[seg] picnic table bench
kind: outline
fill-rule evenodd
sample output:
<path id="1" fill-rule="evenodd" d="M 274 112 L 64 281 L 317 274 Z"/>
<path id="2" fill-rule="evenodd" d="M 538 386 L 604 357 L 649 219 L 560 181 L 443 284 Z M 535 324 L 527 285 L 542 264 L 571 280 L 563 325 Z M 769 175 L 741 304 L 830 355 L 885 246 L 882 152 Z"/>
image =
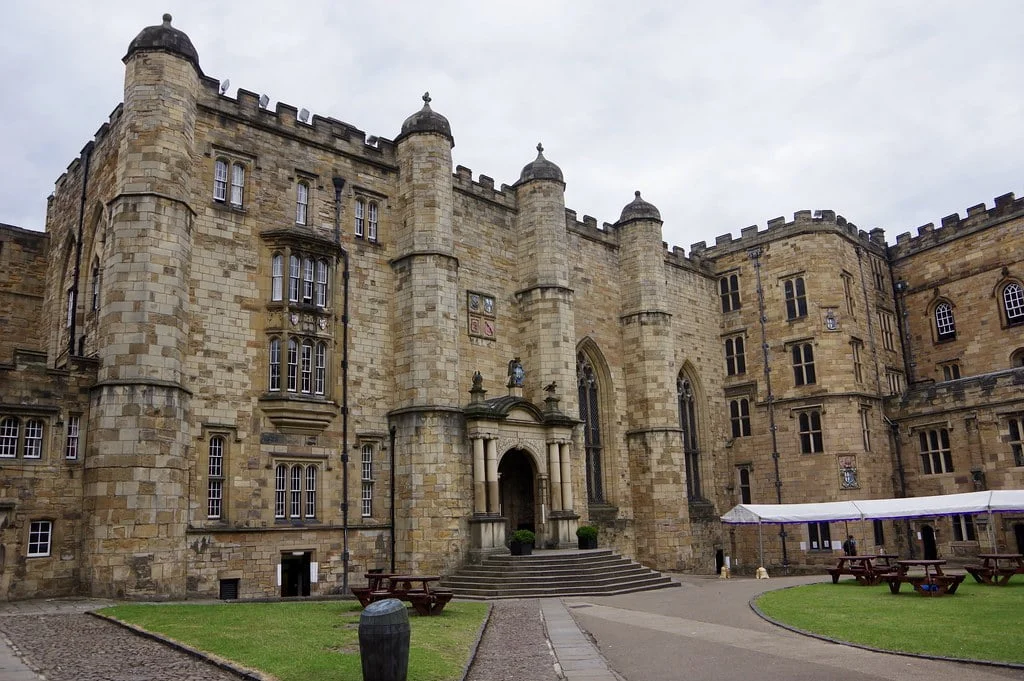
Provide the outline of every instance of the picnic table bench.
<path id="1" fill-rule="evenodd" d="M 980 584 L 1005 586 L 1014 574 L 1024 574 L 1024 558 L 1021 554 L 1013 553 L 1011 554 L 979 554 L 978 556 L 983 562 L 979 565 L 967 565 L 964 569 Z"/>
<path id="2" fill-rule="evenodd" d="M 965 578 L 966 574 L 944 574 L 941 566 L 946 564 L 946 560 L 899 560 L 897 564 L 896 572 L 882 578 L 888 583 L 891 593 L 898 594 L 904 583 L 910 584 L 914 591 L 924 596 L 938 596 L 955 594 L 958 587 Z M 922 568 L 924 574 L 910 574 L 910 568 Z"/>
<path id="3" fill-rule="evenodd" d="M 846 574 L 853 576 L 859 584 L 872 586 L 878 584 L 887 576 L 895 572 L 895 568 L 890 561 L 898 556 L 887 554 L 871 555 L 839 556 L 836 567 L 827 568 L 827 572 L 831 575 L 833 584 L 838 583 L 840 576 Z"/>
<path id="4" fill-rule="evenodd" d="M 387 573 L 370 573 L 366 575 L 368 586 L 350 588 L 363 607 L 378 600 L 393 598 L 409 602 L 418 614 L 428 616 L 440 614 L 453 596 L 452 590 L 431 588 L 431 584 L 440 580 L 440 576 L 399 575 Z M 413 584 L 419 584 L 421 588 L 414 588 Z"/>

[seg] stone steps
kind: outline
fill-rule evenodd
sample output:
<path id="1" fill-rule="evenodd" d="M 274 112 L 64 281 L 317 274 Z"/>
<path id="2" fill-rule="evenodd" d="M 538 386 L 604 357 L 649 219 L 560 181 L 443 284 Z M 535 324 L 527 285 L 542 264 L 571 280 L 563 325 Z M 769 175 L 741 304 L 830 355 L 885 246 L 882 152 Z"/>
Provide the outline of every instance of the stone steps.
<path id="1" fill-rule="evenodd" d="M 441 586 L 452 590 L 458 599 L 489 599 L 611 595 L 666 588 L 677 587 L 679 583 L 664 575 L 606 550 L 570 551 L 564 550 L 552 551 L 540 550 L 529 556 L 498 555 L 489 557 L 480 565 L 468 566 L 444 578 Z"/>

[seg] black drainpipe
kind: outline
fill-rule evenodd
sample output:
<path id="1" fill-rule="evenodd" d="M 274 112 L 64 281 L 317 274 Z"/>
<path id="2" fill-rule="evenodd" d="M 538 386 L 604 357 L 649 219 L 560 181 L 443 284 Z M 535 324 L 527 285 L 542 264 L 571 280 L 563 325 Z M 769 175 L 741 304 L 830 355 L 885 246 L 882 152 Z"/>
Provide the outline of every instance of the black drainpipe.
<path id="1" fill-rule="evenodd" d="M 390 562 L 390 571 L 395 574 L 396 568 L 396 509 L 395 496 L 396 452 L 395 448 L 396 436 L 396 426 L 392 425 L 389 430 L 390 438 L 391 471 L 390 478 L 390 531 L 391 535 L 390 540 L 391 545 L 390 550 L 391 559 Z"/>
<path id="2" fill-rule="evenodd" d="M 349 253 L 340 244 L 340 228 L 341 196 L 345 181 L 342 177 L 334 176 L 333 181 L 335 192 L 335 240 L 342 254 L 343 266 L 342 361 L 342 448 L 341 456 L 343 479 L 342 525 L 343 537 L 343 562 L 342 593 L 347 594 L 349 590 L 349 566 L 350 558 L 348 533 L 349 527 L 349 497 L 348 466 L 349 462 L 348 439 L 348 339 L 349 313 Z"/>
<path id="3" fill-rule="evenodd" d="M 93 142 L 88 142 L 82 150 L 83 162 L 83 174 L 80 203 L 74 272 L 69 305 L 71 311 L 70 318 L 68 345 L 68 358 L 75 356 L 77 308 L 82 248 L 82 242 L 84 230 L 84 220 L 87 196 L 87 186 Z"/>

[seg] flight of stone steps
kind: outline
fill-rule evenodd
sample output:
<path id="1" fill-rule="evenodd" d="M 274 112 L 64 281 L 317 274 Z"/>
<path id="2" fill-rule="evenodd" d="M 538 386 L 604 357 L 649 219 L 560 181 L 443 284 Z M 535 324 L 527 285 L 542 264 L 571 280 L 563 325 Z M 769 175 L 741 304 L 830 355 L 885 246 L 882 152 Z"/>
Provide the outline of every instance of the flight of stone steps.
<path id="1" fill-rule="evenodd" d="M 681 586 L 679 582 L 607 550 L 541 550 L 529 556 L 498 555 L 489 557 L 480 565 L 468 566 L 444 578 L 441 585 L 452 590 L 458 599 L 493 599 L 611 595 Z"/>

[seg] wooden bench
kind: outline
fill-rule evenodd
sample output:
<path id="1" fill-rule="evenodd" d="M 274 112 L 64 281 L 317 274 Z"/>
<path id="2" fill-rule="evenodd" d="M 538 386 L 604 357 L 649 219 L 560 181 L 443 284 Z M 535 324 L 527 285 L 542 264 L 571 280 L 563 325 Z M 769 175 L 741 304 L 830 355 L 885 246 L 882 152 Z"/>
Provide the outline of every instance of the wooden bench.
<path id="1" fill-rule="evenodd" d="M 937 596 L 955 594 L 958 587 L 965 578 L 966 574 L 945 574 L 943 575 L 890 575 L 882 579 L 888 583 L 891 593 L 897 594 L 904 583 L 910 584 L 915 591 L 924 596 Z"/>

